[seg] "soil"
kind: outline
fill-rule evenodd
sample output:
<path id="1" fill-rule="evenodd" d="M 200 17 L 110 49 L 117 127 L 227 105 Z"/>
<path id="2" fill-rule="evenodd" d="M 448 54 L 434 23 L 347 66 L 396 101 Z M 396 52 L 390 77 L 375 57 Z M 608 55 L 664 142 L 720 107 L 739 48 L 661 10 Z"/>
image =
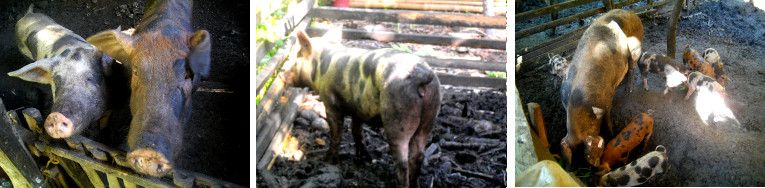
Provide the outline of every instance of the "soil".
<path id="1" fill-rule="evenodd" d="M 725 99 L 727 105 L 741 124 L 740 126 L 723 123 L 704 124 L 696 111 L 696 93 L 688 101 L 682 99 L 688 90 L 675 89 L 663 96 L 664 82 L 658 74 L 648 74 L 649 91 L 643 90 L 638 72 L 625 78 L 636 79 L 635 88 L 632 93 L 625 92 L 626 84 L 618 86 L 613 101 L 612 113 L 615 132 L 619 131 L 629 123 L 638 113 L 652 109 L 655 122 L 653 132 L 646 151 L 633 150 L 628 161 L 632 161 L 649 152 L 658 145 L 667 147 L 670 166 L 669 171 L 648 181 L 644 186 L 765 186 L 765 168 L 761 163 L 765 158 L 764 136 L 765 122 L 763 94 L 765 90 L 761 85 L 765 82 L 765 67 L 760 61 L 765 58 L 765 13 L 751 4 L 740 1 L 696 1 L 683 12 L 678 23 L 676 61 L 682 62 L 682 53 L 686 44 L 699 51 L 709 47 L 717 49 L 725 66 L 726 74 L 731 79 L 726 86 L 727 95 Z M 561 103 L 559 85 L 554 82 L 545 61 L 517 72 L 515 80 L 523 103 L 534 102 L 540 103 L 548 132 L 548 142 L 552 144 L 551 153 L 560 154 L 560 142 L 566 133 L 566 113 Z M 643 51 L 658 53 L 666 53 L 666 29 L 669 22 L 667 16 L 643 20 L 645 35 L 643 42 Z M 600 135 L 609 140 L 614 137 L 604 125 Z M 588 167 L 584 161 L 575 159 L 574 167 Z M 598 169 L 589 167 L 593 173 Z M 583 158 L 574 154 L 574 158 Z"/>
<path id="2" fill-rule="evenodd" d="M 441 85 L 442 97 L 441 107 L 427 146 L 431 152 L 427 155 L 418 184 L 423 187 L 507 187 L 506 161 L 507 99 L 505 90 L 457 87 Z M 355 148 L 350 129 L 350 119 L 346 118 L 343 136 L 338 153 L 338 163 L 334 164 L 323 161 L 329 146 L 329 130 L 326 125 L 318 126 L 296 120 L 289 136 L 292 144 L 287 144 L 304 154 L 300 160 L 283 156 L 277 157 L 271 170 L 258 170 L 257 185 L 265 187 L 301 187 L 305 186 L 334 187 L 397 187 L 397 182 L 392 159 L 382 128 L 365 126 L 363 141 L 372 158 L 369 161 L 355 155 Z M 506 62 L 507 55 L 504 50 L 452 47 L 406 43 L 388 43 L 365 40 L 343 40 L 342 44 L 346 46 L 371 49 L 405 46 L 415 53 L 422 52 L 434 57 L 443 58 Z M 326 20 L 331 24 L 341 25 L 345 28 L 358 29 L 370 29 L 434 35 L 469 35 L 473 38 L 488 38 L 504 40 L 504 33 L 496 36 L 486 35 L 484 29 L 389 23 L 370 23 L 362 21 Z M 474 70 L 441 69 L 436 71 L 467 75 L 485 74 L 485 72 Z M 320 107 L 306 108 L 322 115 L 323 103 L 318 103 Z M 454 146 L 454 142 L 475 144 L 475 146 Z M 307 103 L 317 103 L 312 101 L 317 96 L 308 96 Z M 316 19 L 317 23 L 324 23 L 325 19 Z"/>
<path id="3" fill-rule="evenodd" d="M 196 1 L 193 7 L 192 26 L 194 30 L 206 29 L 211 34 L 212 50 L 210 76 L 202 87 L 213 86 L 204 90 L 199 90 L 193 94 L 193 109 L 192 116 L 184 132 L 184 147 L 175 165 L 176 167 L 204 174 L 240 185 L 249 184 L 249 142 L 249 130 L 248 112 L 249 96 L 249 6 L 247 1 L 232 1 L 228 2 L 210 1 Z M 15 22 L 24 15 L 31 2 L 35 5 L 34 12 L 46 14 L 65 27 L 85 38 L 103 30 L 114 29 L 120 26 L 124 29 L 137 25 L 143 15 L 145 0 L 125 0 L 121 1 L 101 0 L 77 0 L 41 1 L 23 0 L 21 1 L 0 1 L 0 68 L 0 96 L 9 110 L 20 108 L 33 107 L 40 109 L 44 117 L 50 112 L 51 102 L 50 86 L 28 82 L 7 76 L 7 72 L 18 69 L 29 63 L 17 49 L 15 39 Z"/>

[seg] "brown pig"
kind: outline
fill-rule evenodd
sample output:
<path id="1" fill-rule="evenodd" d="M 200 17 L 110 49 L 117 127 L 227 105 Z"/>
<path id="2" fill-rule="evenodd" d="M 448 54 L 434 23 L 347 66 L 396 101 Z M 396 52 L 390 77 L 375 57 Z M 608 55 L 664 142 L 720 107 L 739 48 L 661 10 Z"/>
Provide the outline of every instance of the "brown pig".
<path id="1" fill-rule="evenodd" d="M 611 171 L 611 167 L 618 163 L 623 163 L 627 161 L 631 150 L 645 139 L 644 148 L 645 149 L 652 133 L 654 122 L 651 116 L 654 110 L 648 110 L 648 113 L 641 113 L 606 145 L 606 149 L 602 156 L 598 174 L 601 175 Z"/>
<path id="2" fill-rule="evenodd" d="M 604 113 L 611 129 L 610 113 L 613 98 L 617 85 L 627 76 L 628 88 L 630 92 L 634 82 L 632 78 L 634 68 L 641 54 L 641 44 L 643 36 L 643 27 L 639 17 L 632 12 L 615 8 L 594 21 L 580 39 L 569 69 L 561 86 L 562 102 L 567 114 L 567 134 L 561 141 L 561 152 L 569 168 L 572 161 L 572 153 L 583 147 L 585 157 L 590 165 L 599 166 L 603 148 L 603 138 L 599 135 Z"/>
<path id="3" fill-rule="evenodd" d="M 707 62 L 698 51 L 690 47 L 690 45 L 686 43 L 685 49 L 683 55 L 683 60 L 684 64 L 689 66 L 691 71 L 697 71 L 712 78 L 716 78 L 717 74 L 713 65 Z"/>
<path id="4" fill-rule="evenodd" d="M 209 75 L 211 42 L 209 33 L 205 30 L 193 31 L 191 25 L 192 0 L 155 0 L 147 3 L 148 7 L 142 20 L 135 28 L 133 35 L 123 33 L 118 30 L 105 31 L 89 37 L 87 41 L 122 63 L 130 76 L 129 81 L 130 89 L 129 106 L 132 117 L 127 140 L 129 150 L 126 158 L 136 172 L 153 176 L 162 176 L 172 170 L 175 158 L 179 155 L 183 140 L 183 131 L 191 115 L 192 109 L 192 95 L 201 80 Z"/>
<path id="5" fill-rule="evenodd" d="M 418 56 L 387 48 L 374 50 L 347 48 L 327 40 L 327 36 L 333 36 L 331 31 L 322 38 L 309 38 L 303 31 L 298 31 L 297 35 L 299 47 L 294 64 L 286 65 L 285 70 L 280 76 L 289 85 L 299 87 L 308 87 L 317 92 L 324 101 L 331 135 L 329 150 L 326 157 L 331 161 L 335 161 L 343 130 L 343 121 L 345 116 L 350 116 L 352 120 L 352 132 L 358 156 L 368 157 L 366 149 L 363 145 L 361 124 L 365 123 L 371 126 L 382 126 L 386 135 L 400 187 L 416 186 L 424 156 L 424 150 L 438 112 L 441 99 L 439 79 L 427 64 Z"/>

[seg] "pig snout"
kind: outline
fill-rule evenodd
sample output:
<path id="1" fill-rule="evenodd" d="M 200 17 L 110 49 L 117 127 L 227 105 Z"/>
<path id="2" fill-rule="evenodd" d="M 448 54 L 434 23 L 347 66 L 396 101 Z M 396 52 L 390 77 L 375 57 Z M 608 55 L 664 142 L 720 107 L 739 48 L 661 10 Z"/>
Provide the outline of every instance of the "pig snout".
<path id="1" fill-rule="evenodd" d="M 56 138 L 68 138 L 73 134 L 74 130 L 74 126 L 71 120 L 62 114 L 58 112 L 53 112 L 46 118 L 44 126 L 46 131 L 51 137 Z"/>
<path id="2" fill-rule="evenodd" d="M 129 163 L 137 172 L 154 176 L 160 176 L 165 174 L 171 170 L 172 166 L 167 158 L 163 154 L 151 149 L 139 149 L 131 152 L 127 155 L 127 159 Z"/>

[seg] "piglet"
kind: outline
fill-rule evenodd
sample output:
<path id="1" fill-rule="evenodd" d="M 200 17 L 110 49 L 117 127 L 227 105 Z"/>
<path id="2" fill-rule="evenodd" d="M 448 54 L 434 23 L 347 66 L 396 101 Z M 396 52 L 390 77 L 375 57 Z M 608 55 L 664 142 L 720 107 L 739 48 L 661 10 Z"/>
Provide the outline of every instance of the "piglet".
<path id="1" fill-rule="evenodd" d="M 706 89 L 721 96 L 723 99 L 726 95 L 725 88 L 714 79 L 710 77 L 699 72 L 693 72 L 688 75 L 688 82 L 689 88 L 684 100 L 688 100 L 691 95 L 698 89 Z"/>
<path id="2" fill-rule="evenodd" d="M 635 186 L 640 185 L 656 175 L 666 172 L 669 168 L 669 164 L 665 147 L 661 145 L 658 145 L 655 150 L 628 164 L 606 174 L 600 178 L 600 185 L 605 186 Z"/>
<path id="3" fill-rule="evenodd" d="M 107 95 L 108 89 L 106 84 L 111 78 L 111 66 L 114 60 L 86 42 L 83 38 L 66 28 L 58 24 L 52 19 L 44 14 L 32 12 L 34 6 L 30 5 L 28 12 L 16 23 L 16 42 L 21 53 L 28 59 L 34 62 L 27 65 L 18 70 L 10 72 L 7 74 L 24 80 L 51 85 L 53 100 L 52 112 L 45 119 L 44 128 L 48 135 L 54 138 L 67 138 L 73 135 L 81 133 L 91 125 L 95 125 L 101 119 L 105 117 L 107 106 Z"/>
<path id="4" fill-rule="evenodd" d="M 666 88 L 664 94 L 671 90 L 672 87 L 678 86 L 687 80 L 687 79 L 684 73 L 687 72 L 685 66 L 663 54 L 659 54 L 644 52 L 641 56 L 638 62 L 638 67 L 640 71 L 645 90 L 648 90 L 647 79 L 648 72 L 656 73 L 660 74 L 664 77 L 666 84 Z"/>
<path id="5" fill-rule="evenodd" d="M 626 162 L 629 156 L 631 150 L 644 140 L 644 150 L 652 134 L 654 122 L 651 116 L 654 110 L 648 110 L 648 113 L 641 113 L 614 138 L 608 143 L 601 159 L 601 164 L 599 168 L 599 175 L 605 174 L 607 172 L 611 171 L 611 167 L 616 164 Z"/>
<path id="6" fill-rule="evenodd" d="M 715 75 L 714 79 L 715 78 L 720 85 L 725 86 L 726 82 L 726 80 L 731 80 L 725 75 L 725 71 L 722 60 L 720 62 L 720 57 L 718 51 L 713 48 L 706 48 L 703 54 L 705 61 L 712 65 Z"/>

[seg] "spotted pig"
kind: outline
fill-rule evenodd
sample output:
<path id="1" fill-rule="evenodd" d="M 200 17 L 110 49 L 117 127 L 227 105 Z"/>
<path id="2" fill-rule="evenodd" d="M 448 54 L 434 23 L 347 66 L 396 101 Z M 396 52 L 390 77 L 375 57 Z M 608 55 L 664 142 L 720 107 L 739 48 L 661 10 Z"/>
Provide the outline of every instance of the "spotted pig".
<path id="1" fill-rule="evenodd" d="M 627 10 L 616 9 L 608 12 L 594 21 L 579 40 L 578 45 L 565 78 L 561 86 L 562 102 L 567 114 L 567 134 L 561 141 L 561 153 L 570 168 L 573 153 L 583 148 L 585 158 L 592 166 L 599 166 L 603 148 L 603 138 L 599 136 L 604 114 L 610 129 L 611 128 L 610 113 L 613 97 L 617 86 L 627 75 L 628 91 L 631 91 L 633 84 L 632 74 L 641 54 L 641 44 L 643 37 L 643 26 L 638 16 Z"/>
<path id="2" fill-rule="evenodd" d="M 651 116 L 654 110 L 649 110 L 648 113 L 641 113 L 606 145 L 606 149 L 602 156 L 598 174 L 601 175 L 611 171 L 611 167 L 617 164 L 626 162 L 630 153 L 637 145 L 643 141 L 645 141 L 643 150 L 646 147 L 652 133 L 654 122 Z"/>
<path id="3" fill-rule="evenodd" d="M 297 33 L 299 47 L 294 64 L 287 66 L 280 76 L 289 85 L 297 87 L 309 87 L 318 93 L 326 106 L 326 113 L 331 132 L 330 147 L 326 156 L 329 161 L 335 161 L 343 130 L 343 121 L 345 116 L 350 116 L 352 120 L 352 133 L 355 143 L 357 155 L 369 156 L 362 142 L 361 123 L 373 126 L 382 126 L 392 155 L 399 185 L 403 187 L 416 186 L 423 160 L 423 153 L 433 126 L 435 118 L 438 113 L 441 99 L 439 88 L 440 83 L 438 78 L 428 65 L 418 56 L 388 48 L 373 50 L 344 47 L 336 42 L 340 40 L 340 35 L 333 34 L 340 31 L 336 29 L 320 38 L 309 38 L 302 30 Z"/>
<path id="4" fill-rule="evenodd" d="M 686 81 L 685 73 L 687 72 L 685 66 L 663 54 L 659 54 L 644 52 L 641 56 L 638 65 L 641 75 L 645 90 L 648 90 L 647 79 L 648 72 L 656 73 L 661 74 L 664 78 L 666 87 L 664 94 L 671 90 L 672 87 L 675 87 Z"/>
<path id="5" fill-rule="evenodd" d="M 156 0 L 147 2 L 147 8 L 141 22 L 136 26 L 133 35 L 122 33 L 118 30 L 105 31 L 90 37 L 86 40 L 122 63 L 130 74 L 130 91 L 129 104 L 132 117 L 127 140 L 129 150 L 126 158 L 136 172 L 153 176 L 161 176 L 172 170 L 175 158 L 179 155 L 182 143 L 184 129 L 192 113 L 192 95 L 201 80 L 209 75 L 211 42 L 209 33 L 205 30 L 193 31 L 191 24 L 192 0 Z"/>
<path id="6" fill-rule="evenodd" d="M 689 44 L 686 44 L 684 53 L 683 54 L 683 60 L 684 64 L 690 67 L 690 71 L 697 71 L 712 78 L 716 78 L 717 74 L 713 65 L 707 62 L 700 53 L 698 53 L 695 49 L 691 48 Z"/>
<path id="7" fill-rule="evenodd" d="M 15 71 L 9 72 L 8 75 L 28 81 L 51 85 L 53 100 L 52 112 L 45 118 L 44 129 L 51 138 L 66 138 L 82 132 L 92 125 L 96 125 L 99 119 L 105 118 L 107 106 L 107 95 L 108 89 L 106 84 L 111 78 L 111 66 L 114 62 L 112 58 L 104 54 L 88 43 L 81 37 L 70 30 L 58 24 L 52 18 L 40 13 L 34 13 L 31 4 L 25 15 L 17 22 L 15 36 L 18 47 L 22 54 L 28 59 L 33 62 Z"/>
<path id="8" fill-rule="evenodd" d="M 684 100 L 688 100 L 691 95 L 698 89 L 706 89 L 714 93 L 718 94 L 724 98 L 726 94 L 725 88 L 714 79 L 710 77 L 699 72 L 692 72 L 688 77 L 688 82 L 689 88 Z"/>
<path id="9" fill-rule="evenodd" d="M 640 185 L 656 175 L 666 172 L 669 168 L 669 164 L 665 147 L 661 145 L 658 145 L 655 150 L 628 164 L 606 174 L 600 178 L 600 185 L 605 186 L 635 186 Z"/>
<path id="10" fill-rule="evenodd" d="M 726 80 L 731 80 L 725 75 L 725 71 L 722 60 L 720 62 L 720 57 L 718 52 L 713 48 L 706 48 L 703 54 L 705 61 L 712 65 L 715 74 L 715 78 L 719 84 L 720 83 L 724 87 L 726 83 Z"/>

